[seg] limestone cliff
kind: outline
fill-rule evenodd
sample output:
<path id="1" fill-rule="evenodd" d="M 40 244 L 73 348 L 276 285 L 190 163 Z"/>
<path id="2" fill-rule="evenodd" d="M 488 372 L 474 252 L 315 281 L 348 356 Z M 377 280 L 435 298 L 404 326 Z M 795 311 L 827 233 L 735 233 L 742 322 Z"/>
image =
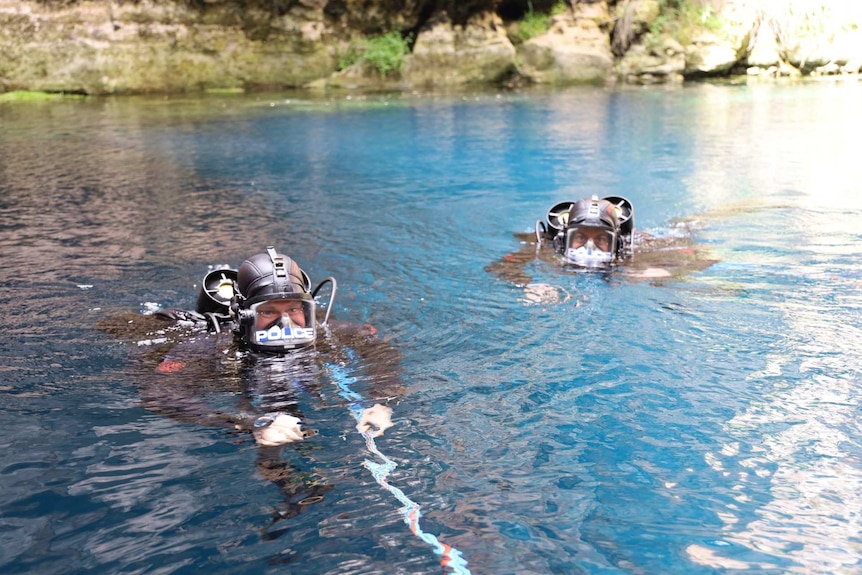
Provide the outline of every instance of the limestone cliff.
<path id="1" fill-rule="evenodd" d="M 532 83 L 672 82 L 692 78 L 745 72 L 764 75 L 857 73 L 862 62 L 861 11 L 852 3 L 800 10 L 800 0 L 788 0 L 797 9 L 782 15 L 770 10 L 767 0 L 185 0 L 0 0 L 0 91 L 21 89 L 99 94 L 302 87 L 361 87 L 405 89 Z M 406 53 L 396 68 L 384 76 L 367 61 L 351 62 L 347 57 L 365 39 L 394 31 L 404 39 Z M 526 17 L 544 19 L 544 27 L 532 36 L 524 35 Z"/>

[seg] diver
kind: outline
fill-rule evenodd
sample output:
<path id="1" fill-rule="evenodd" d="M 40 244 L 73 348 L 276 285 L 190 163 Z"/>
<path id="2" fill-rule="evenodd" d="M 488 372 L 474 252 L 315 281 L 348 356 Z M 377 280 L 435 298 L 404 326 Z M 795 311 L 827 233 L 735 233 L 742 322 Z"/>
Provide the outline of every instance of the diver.
<path id="1" fill-rule="evenodd" d="M 216 356 L 224 362 L 225 354 L 264 371 L 290 372 L 295 381 L 287 395 L 294 394 L 295 389 L 314 387 L 317 352 L 333 355 L 355 352 L 361 354 L 375 348 L 378 362 L 381 358 L 380 349 L 392 350 L 376 337 L 376 330 L 370 325 L 357 326 L 329 319 L 337 291 L 337 281 L 329 276 L 312 291 L 309 277 L 294 260 L 269 246 L 266 251 L 249 257 L 236 270 L 226 267 L 216 267 L 204 276 L 194 311 L 178 310 L 161 310 L 155 313 L 156 317 L 201 330 L 207 329 L 207 336 L 186 338 L 170 351 L 155 368 L 161 374 L 178 374 L 189 369 L 189 364 L 202 363 L 200 349 L 211 347 L 210 336 L 215 336 L 216 346 L 224 349 Z M 284 393 L 270 389 L 279 377 L 258 379 L 256 389 L 250 390 L 257 398 L 256 405 L 273 408 L 249 421 L 251 415 L 246 411 L 226 416 L 237 429 L 249 429 L 259 445 L 274 446 L 301 440 L 307 435 L 298 416 L 276 406 L 295 405 L 292 401 L 267 397 Z M 378 435 L 391 426 L 391 409 L 380 404 L 365 409 L 357 427 L 358 431 Z M 316 297 L 327 284 L 331 287 L 324 313 L 318 314 Z M 386 381 L 389 392 L 394 387 L 393 374 L 378 374 L 377 381 Z M 284 355 L 293 355 L 290 366 L 284 367 Z M 211 420 L 225 414 L 207 413 L 204 419 Z M 385 368 L 395 369 L 390 352 Z M 174 401 L 169 409 L 176 414 L 178 404 Z"/>
<path id="2" fill-rule="evenodd" d="M 133 338 L 146 357 L 157 357 L 157 367 L 138 381 L 142 407 L 182 422 L 229 429 L 231 433 L 250 433 L 259 447 L 257 469 L 282 490 L 287 506 L 273 514 L 273 523 L 302 512 L 310 502 L 319 501 L 333 487 L 314 472 L 302 471 L 280 456 L 280 446 L 305 440 L 317 433 L 308 427 L 300 406 L 312 398 L 319 416 L 340 419 L 339 411 L 321 411 L 321 407 L 348 407 L 358 430 L 365 437 L 377 437 L 392 426 L 392 410 L 386 403 L 402 394 L 398 365 L 401 355 L 368 324 L 359 326 L 330 318 L 337 289 L 335 278 L 326 278 L 312 290 L 309 276 L 291 258 L 268 246 L 265 252 L 248 257 L 237 270 L 224 266 L 213 268 L 203 278 L 194 310 L 161 310 L 151 314 L 128 314 L 102 322 L 99 327 L 110 333 Z M 365 397 L 340 383 L 339 378 L 365 386 Z M 329 286 L 324 309 L 319 309 L 316 298 Z M 271 539 L 279 533 L 270 531 L 263 536 Z"/>
<path id="3" fill-rule="evenodd" d="M 627 199 L 619 197 L 607 197 L 600 200 L 595 196 L 589 199 L 582 199 L 575 202 L 563 202 L 552 207 L 547 216 L 547 226 L 540 220 L 536 222 L 536 238 L 539 245 L 550 239 L 554 249 L 564 257 L 566 261 L 572 264 L 588 268 L 612 266 L 631 254 L 634 229 L 634 209 Z"/>
<path id="4" fill-rule="evenodd" d="M 672 234 L 661 236 L 635 230 L 634 207 L 628 199 L 619 196 L 593 197 L 557 203 L 547 212 L 546 221 L 538 220 L 533 233 L 515 235 L 524 243 L 523 247 L 486 266 L 486 270 L 525 289 L 529 301 L 543 301 L 550 293 L 547 284 L 534 283 L 525 269 L 529 263 L 536 259 L 559 264 L 574 271 L 607 272 L 613 271 L 621 277 L 636 280 L 678 277 L 686 273 L 708 267 L 715 261 L 704 258 L 703 250 L 694 245 L 690 231 L 681 226 Z"/>

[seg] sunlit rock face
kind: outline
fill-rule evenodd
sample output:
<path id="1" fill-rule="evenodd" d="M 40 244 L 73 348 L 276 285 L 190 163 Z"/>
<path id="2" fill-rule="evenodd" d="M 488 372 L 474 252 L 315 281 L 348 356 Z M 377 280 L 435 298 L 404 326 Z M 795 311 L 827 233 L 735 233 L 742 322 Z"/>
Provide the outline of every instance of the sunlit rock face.
<path id="1" fill-rule="evenodd" d="M 610 20 L 606 1 L 592 4 L 576 5 L 575 9 L 554 17 L 547 33 L 527 41 L 519 48 L 520 72 L 534 83 L 562 84 L 585 83 L 605 83 L 612 75 L 614 63 L 609 34 L 599 25 Z"/>
<path id="2" fill-rule="evenodd" d="M 699 12 L 686 12 L 658 0 L 65 0 L 0 0 L 0 91 L 19 89 L 105 94 L 304 87 L 408 90 L 472 85 L 606 83 L 618 80 L 633 83 L 678 82 L 694 78 L 725 76 L 747 70 L 753 75 L 858 74 L 862 59 L 862 3 L 839 3 L 815 12 L 780 10 L 779 4 L 749 0 L 691 3 Z M 352 66 L 344 57 L 360 40 L 394 31 L 402 33 L 409 51 L 398 68 L 384 74 L 367 62 Z M 515 40 L 509 32 L 532 11 L 547 16 L 548 29 L 530 38 Z"/>
<path id="3" fill-rule="evenodd" d="M 302 0 L 287 11 L 277 9 L 278 3 L 256 6 L 253 2 L 241 10 L 236 2 L 222 1 L 153 2 L 91 1 L 69 2 L 40 2 L 21 0 L 0 0 L 0 50 L 5 56 L 0 64 L 0 80 L 6 90 L 20 88 L 95 93 L 105 93 L 197 91 L 201 89 L 300 85 L 330 72 L 334 66 L 330 34 L 324 23 L 324 3 L 317 0 Z"/>
<path id="4" fill-rule="evenodd" d="M 411 85 L 419 87 L 460 86 L 472 84 L 490 84 L 500 81 L 515 67 L 515 49 L 505 32 L 502 20 L 494 13 L 486 12 L 472 17 L 463 26 L 453 24 L 445 14 L 441 14 L 426 28 L 420 31 L 412 52 L 405 64 L 404 76 Z"/>

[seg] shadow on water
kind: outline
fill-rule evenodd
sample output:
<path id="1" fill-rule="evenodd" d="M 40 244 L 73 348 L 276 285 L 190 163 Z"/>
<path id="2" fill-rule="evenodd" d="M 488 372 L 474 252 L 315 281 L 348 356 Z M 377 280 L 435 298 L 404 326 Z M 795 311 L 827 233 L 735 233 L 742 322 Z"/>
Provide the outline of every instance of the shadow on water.
<path id="1" fill-rule="evenodd" d="M 4 461 L 0 474 L 0 564 L 4 573 L 187 572 L 435 573 L 457 571 L 416 528 L 459 551 L 473 573 L 710 573 L 732 571 L 828 573 L 858 571 L 860 462 L 859 291 L 862 273 L 858 260 L 860 202 L 851 178 L 842 177 L 858 149 L 858 84 L 805 86 L 703 86 L 673 90 L 576 90 L 529 94 L 310 100 L 294 95 L 159 99 L 103 99 L 0 106 L 0 268 L 5 299 L 0 346 Z M 180 333 L 155 334 L 142 310 L 192 307 L 206 265 L 232 264 L 272 243 L 295 258 L 316 282 L 333 274 L 339 281 L 336 318 L 374 325 L 398 353 L 397 372 L 387 360 L 321 354 L 322 360 L 240 368 L 228 355 L 203 353 L 194 376 L 172 381 L 153 371 Z M 680 276 L 632 282 L 623 275 L 575 274 L 541 258 L 526 264 L 531 279 L 566 297 L 544 302 L 485 270 L 489 263 L 521 247 L 513 234 L 529 231 L 550 205 L 589 194 L 626 196 L 637 206 L 638 228 L 661 234 L 685 219 L 694 244 L 716 264 Z M 257 447 L 248 433 L 186 421 L 179 397 L 222 410 L 236 409 L 269 385 L 317 432 L 301 444 L 273 451 Z M 365 400 L 392 396 L 395 424 L 375 445 L 395 465 L 382 484 L 364 461 L 382 462 L 357 432 L 346 385 Z M 417 524 L 387 483 L 422 510 Z"/>

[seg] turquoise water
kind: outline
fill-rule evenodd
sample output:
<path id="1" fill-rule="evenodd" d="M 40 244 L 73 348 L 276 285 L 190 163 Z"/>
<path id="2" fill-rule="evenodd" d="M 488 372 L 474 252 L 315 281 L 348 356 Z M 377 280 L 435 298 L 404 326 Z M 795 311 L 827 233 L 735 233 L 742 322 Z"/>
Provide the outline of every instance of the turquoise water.
<path id="1" fill-rule="evenodd" d="M 4 427 L 0 493 L 0 568 L 5 573 L 610 573 L 862 573 L 862 383 L 860 379 L 862 202 L 856 165 L 862 130 L 859 83 L 618 90 L 577 89 L 548 93 L 310 99 L 301 95 L 97 100 L 0 105 L 0 268 L 6 303 L 0 318 L 0 422 Z M 237 264 L 270 243 L 293 256 L 316 283 L 330 275 L 338 279 L 337 318 L 375 326 L 401 355 L 397 371 L 393 427 L 369 446 L 355 430 L 351 400 L 371 401 L 389 378 L 364 360 L 324 361 L 302 375 L 295 366 L 239 372 L 220 367 L 181 384 L 226 406 L 257 385 L 287 386 L 317 435 L 302 444 L 265 454 L 248 436 L 147 411 L 140 401 L 155 389 L 173 393 L 153 372 L 159 354 L 96 327 L 121 313 L 194 306 L 198 283 L 210 264 Z M 625 196 L 635 204 L 637 228 L 665 235 L 678 218 L 692 220 L 693 240 L 716 264 L 671 280 L 629 281 L 619 275 L 577 274 L 538 260 L 527 267 L 534 280 L 571 295 L 563 303 L 530 303 L 522 289 L 487 272 L 485 266 L 521 246 L 512 234 L 530 230 L 553 204 L 592 194 Z M 285 471 L 276 478 L 263 463 L 269 456 Z"/>

